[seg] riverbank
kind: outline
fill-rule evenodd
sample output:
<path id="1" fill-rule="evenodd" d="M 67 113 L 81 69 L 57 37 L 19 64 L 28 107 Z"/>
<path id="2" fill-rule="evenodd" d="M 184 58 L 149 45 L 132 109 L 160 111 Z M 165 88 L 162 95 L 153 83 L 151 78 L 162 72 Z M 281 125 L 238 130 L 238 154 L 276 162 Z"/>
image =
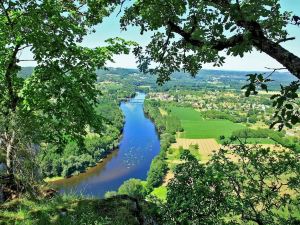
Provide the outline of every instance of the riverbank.
<path id="1" fill-rule="evenodd" d="M 62 148 L 53 144 L 43 145 L 38 157 L 41 170 L 46 182 L 51 182 L 75 176 L 84 173 L 92 167 L 96 166 L 100 163 L 113 151 L 118 147 L 119 143 L 122 138 L 122 134 L 125 121 L 125 117 L 120 108 L 120 101 L 135 95 L 134 89 L 127 87 L 115 90 L 114 84 L 98 83 L 97 85 L 102 94 L 99 98 L 98 103 L 95 109 L 95 128 L 88 128 L 85 137 L 81 140 L 80 144 L 71 137 L 67 137 L 66 145 Z"/>
<path id="2" fill-rule="evenodd" d="M 144 110 L 148 117 L 153 121 L 158 132 L 160 137 L 160 143 L 161 149 L 159 155 L 152 161 L 150 169 L 148 173 L 147 180 L 147 187 L 152 190 L 151 194 L 161 199 L 161 200 L 165 200 L 167 191 L 166 187 L 162 185 L 164 181 L 166 175 L 169 169 L 166 160 L 168 150 L 172 143 L 176 142 L 175 136 L 176 132 L 182 131 L 181 125 L 176 122 L 165 110 L 163 115 L 161 112 L 162 106 L 157 102 L 147 99 L 145 102 Z M 173 121 L 175 123 L 169 123 Z"/>
<path id="3" fill-rule="evenodd" d="M 148 171 L 151 163 L 154 157 L 159 154 L 160 148 L 160 144 L 159 137 L 154 125 L 150 119 L 146 117 L 143 110 L 145 95 L 146 94 L 138 92 L 133 99 L 121 103 L 120 108 L 124 115 L 125 122 L 122 135 L 121 140 L 118 144 L 119 148 L 111 152 L 103 161 L 95 166 L 90 168 L 84 172 L 66 179 L 55 181 L 51 183 L 59 189 L 61 193 L 67 193 L 96 196 L 102 198 L 107 191 L 116 191 L 123 183 L 125 181 L 131 178 L 146 180 Z"/>

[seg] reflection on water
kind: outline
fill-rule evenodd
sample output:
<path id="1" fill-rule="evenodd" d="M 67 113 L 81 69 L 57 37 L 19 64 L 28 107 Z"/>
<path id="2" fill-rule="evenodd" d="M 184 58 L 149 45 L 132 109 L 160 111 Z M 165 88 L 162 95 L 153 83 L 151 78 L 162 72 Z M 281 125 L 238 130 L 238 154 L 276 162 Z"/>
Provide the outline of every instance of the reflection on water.
<path id="1" fill-rule="evenodd" d="M 134 178 L 145 179 L 151 163 L 152 159 L 158 154 L 160 147 L 158 135 L 156 132 L 154 124 L 147 118 L 145 116 L 143 110 L 143 103 L 146 95 L 142 93 L 138 93 L 135 97 L 128 102 L 121 103 L 121 108 L 125 116 L 125 123 L 123 132 L 123 136 L 118 149 L 112 152 L 109 156 L 96 166 L 90 169 L 86 172 L 70 178 L 53 182 L 54 185 L 59 188 L 61 192 L 73 193 L 103 197 L 106 191 L 117 190 L 120 185 L 127 179 Z"/>

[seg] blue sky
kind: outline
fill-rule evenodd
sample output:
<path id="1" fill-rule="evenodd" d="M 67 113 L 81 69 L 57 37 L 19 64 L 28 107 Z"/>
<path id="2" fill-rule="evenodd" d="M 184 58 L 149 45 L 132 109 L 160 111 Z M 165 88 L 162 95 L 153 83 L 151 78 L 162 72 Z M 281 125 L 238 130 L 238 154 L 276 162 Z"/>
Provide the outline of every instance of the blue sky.
<path id="1" fill-rule="evenodd" d="M 141 36 L 138 28 L 134 27 L 129 27 L 127 31 L 120 31 L 119 20 L 120 16 L 117 16 L 117 10 L 109 17 L 104 19 L 103 23 L 95 27 L 96 32 L 87 36 L 84 40 L 82 44 L 88 47 L 95 47 L 104 44 L 104 40 L 113 37 L 121 37 L 127 40 L 132 40 L 137 42 L 144 47 L 149 41 L 152 34 L 147 33 Z M 243 58 L 237 57 L 227 57 L 224 65 L 220 68 L 214 68 L 211 64 L 204 65 L 204 68 L 209 69 L 241 70 L 264 70 L 265 67 L 280 67 L 281 65 L 267 55 L 254 50 L 252 53 L 246 54 Z M 289 26 L 288 31 L 290 35 L 296 37 L 296 40 L 284 44 L 283 46 L 300 57 L 300 26 Z M 128 55 L 114 56 L 115 63 L 108 63 L 107 66 L 131 68 L 136 68 L 135 57 L 132 54 Z M 295 15 L 300 15 L 300 0 L 281 0 L 283 10 L 292 11 Z M 30 53 L 28 52 L 23 52 L 22 57 L 30 58 Z M 31 62 L 21 64 L 24 66 L 30 66 L 35 65 Z"/>

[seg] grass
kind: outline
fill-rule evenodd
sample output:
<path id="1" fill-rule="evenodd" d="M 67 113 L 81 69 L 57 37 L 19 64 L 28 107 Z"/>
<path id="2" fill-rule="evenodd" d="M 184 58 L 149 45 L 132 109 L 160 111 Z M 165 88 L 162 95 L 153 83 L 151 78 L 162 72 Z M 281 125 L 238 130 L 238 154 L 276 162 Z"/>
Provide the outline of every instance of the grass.
<path id="1" fill-rule="evenodd" d="M 205 119 L 201 116 L 200 112 L 198 112 L 192 108 L 182 107 L 171 107 L 171 113 L 180 119 L 184 132 L 179 136 L 182 138 L 197 139 L 214 138 L 218 140 L 220 136 L 224 135 L 227 137 L 231 136 L 232 132 L 238 130 L 245 128 L 243 124 L 234 123 L 228 120 L 210 119 Z"/>
<path id="2" fill-rule="evenodd" d="M 10 224 L 35 225 L 54 224 L 58 225 L 79 224 L 108 225 L 139 224 L 135 214 L 135 203 L 134 203 L 128 199 L 122 199 L 119 197 L 104 199 L 105 200 L 90 198 L 86 198 L 75 196 L 57 196 L 51 199 L 37 200 L 36 201 L 24 199 L 14 200 L 1 205 L 0 206 L 0 224 Z M 149 203 L 144 202 L 140 202 L 141 207 L 142 205 L 144 215 L 149 215 Z"/>
<path id="3" fill-rule="evenodd" d="M 163 186 L 162 186 L 155 188 L 151 193 L 151 195 L 153 195 L 163 201 L 165 201 L 167 196 L 167 187 Z"/>
<path id="4" fill-rule="evenodd" d="M 59 180 L 64 179 L 64 177 L 56 176 L 57 177 L 53 177 L 49 178 L 51 177 L 47 177 L 43 180 L 46 182 L 53 182 Z"/>
<path id="5" fill-rule="evenodd" d="M 159 107 L 160 114 L 163 116 L 169 115 L 168 114 L 168 112 L 163 109 L 164 108 Z"/>

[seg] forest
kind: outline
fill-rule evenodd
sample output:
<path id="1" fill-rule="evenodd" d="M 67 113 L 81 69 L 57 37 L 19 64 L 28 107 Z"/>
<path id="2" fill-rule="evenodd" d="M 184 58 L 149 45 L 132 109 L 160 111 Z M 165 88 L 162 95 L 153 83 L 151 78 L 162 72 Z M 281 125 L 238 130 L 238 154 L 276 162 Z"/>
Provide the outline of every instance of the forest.
<path id="1" fill-rule="evenodd" d="M 292 225 L 300 223 L 300 60 L 298 40 L 300 36 L 300 6 L 297 1 L 271 0 L 174 0 L 158 1 L 96 0 L 90 1 L 0 0 L 0 224 L 74 224 L 191 225 L 224 224 Z M 233 63 L 235 58 L 248 61 L 250 71 Z M 255 58 L 264 57 L 265 63 Z M 233 69 L 226 69 L 229 64 Z"/>

